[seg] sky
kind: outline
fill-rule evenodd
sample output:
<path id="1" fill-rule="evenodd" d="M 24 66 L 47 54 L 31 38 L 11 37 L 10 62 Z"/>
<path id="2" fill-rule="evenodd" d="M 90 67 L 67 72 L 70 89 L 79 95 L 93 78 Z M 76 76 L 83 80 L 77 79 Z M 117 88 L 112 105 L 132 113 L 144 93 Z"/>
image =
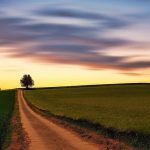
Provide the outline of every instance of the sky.
<path id="1" fill-rule="evenodd" d="M 0 7 L 0 88 L 4 89 L 20 87 L 20 79 L 25 74 L 30 74 L 35 81 L 35 87 L 58 86 L 78 85 L 89 84 L 100 84 L 144 82 L 150 82 L 150 8 L 149 10 L 150 1 L 146 0 L 108 0 L 110 1 L 102 0 L 29 0 L 1 0 Z"/>

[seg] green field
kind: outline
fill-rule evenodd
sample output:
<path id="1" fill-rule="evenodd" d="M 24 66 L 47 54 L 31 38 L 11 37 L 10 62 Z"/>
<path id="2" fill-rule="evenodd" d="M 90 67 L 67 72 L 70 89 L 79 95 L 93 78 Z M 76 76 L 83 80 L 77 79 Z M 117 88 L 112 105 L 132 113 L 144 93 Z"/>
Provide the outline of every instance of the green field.
<path id="1" fill-rule="evenodd" d="M 10 137 L 6 134 L 9 134 L 8 131 L 10 119 L 12 115 L 13 110 L 15 101 L 15 91 L 0 91 L 0 148 L 1 150 L 4 143 L 5 142 L 7 143 L 8 141 L 6 142 L 6 137 L 8 138 Z"/>
<path id="2" fill-rule="evenodd" d="M 45 89 L 41 89 L 25 91 L 25 95 L 29 102 L 42 109 L 47 110 L 56 115 L 68 117 L 75 119 L 73 120 L 85 119 L 91 123 L 97 123 L 104 126 L 106 128 L 114 127 L 119 132 L 134 131 L 141 134 L 142 138 L 150 137 L 150 84 L 128 84 L 126 85 L 108 85 L 98 86 L 76 87 L 70 87 Z M 146 141 L 147 139 L 143 139 Z"/>

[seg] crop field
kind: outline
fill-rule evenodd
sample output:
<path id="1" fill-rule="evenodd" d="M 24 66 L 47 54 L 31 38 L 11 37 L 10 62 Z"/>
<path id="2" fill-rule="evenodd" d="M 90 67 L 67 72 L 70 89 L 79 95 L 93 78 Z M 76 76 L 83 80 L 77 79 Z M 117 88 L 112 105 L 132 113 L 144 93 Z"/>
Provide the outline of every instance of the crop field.
<path id="1" fill-rule="evenodd" d="M 48 110 L 50 112 L 55 115 L 71 118 L 74 120 L 86 120 L 90 124 L 98 124 L 102 126 L 105 130 L 110 129 L 114 132 L 114 136 L 123 137 L 123 139 L 128 138 L 129 142 L 134 145 L 141 147 L 142 145 L 149 148 L 150 134 L 150 84 L 127 84 L 125 85 L 112 85 L 73 87 L 52 88 L 48 89 L 40 89 L 25 91 L 25 96 L 29 102 L 38 107 L 44 110 Z M 128 137 L 130 132 L 131 134 L 131 139 Z M 102 132 L 97 130 L 100 128 L 96 129 L 96 132 Z"/>
<path id="2" fill-rule="evenodd" d="M 13 110 L 15 101 L 15 91 L 0 91 L 0 149 L 2 149 L 2 147 L 6 139 L 7 134 L 9 134 L 7 128 L 8 130 L 8 124 L 9 126 L 10 119 L 12 115 Z"/>

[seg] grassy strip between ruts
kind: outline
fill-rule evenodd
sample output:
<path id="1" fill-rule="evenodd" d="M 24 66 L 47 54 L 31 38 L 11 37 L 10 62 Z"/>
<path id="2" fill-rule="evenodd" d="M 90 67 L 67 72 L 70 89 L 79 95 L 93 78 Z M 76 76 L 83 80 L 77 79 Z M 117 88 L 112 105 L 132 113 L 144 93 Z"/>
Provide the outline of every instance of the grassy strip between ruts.
<path id="1" fill-rule="evenodd" d="M 19 107 L 17 97 L 17 93 L 16 95 L 16 100 L 14 112 L 13 111 L 13 116 L 11 120 L 11 124 L 9 128 L 10 131 L 9 131 L 11 135 L 10 139 L 9 146 L 6 146 L 8 147 L 4 149 L 7 150 L 27 150 L 28 147 L 30 142 L 29 139 L 22 126 L 19 110 Z"/>
<path id="2" fill-rule="evenodd" d="M 112 137 L 107 134 L 107 136 L 102 132 L 101 131 L 102 129 L 99 130 L 100 132 L 97 134 L 95 131 L 96 128 L 89 122 L 85 120 L 74 120 L 74 119 L 62 116 L 55 115 L 48 111 L 44 110 L 41 109 L 37 107 L 27 100 L 24 95 L 24 97 L 29 107 L 34 111 L 38 113 L 44 117 L 45 117 L 51 121 L 62 126 L 63 127 L 67 128 L 73 131 L 77 134 L 82 137 L 88 141 L 90 141 L 100 146 L 101 149 L 116 150 L 131 150 L 135 149 L 133 147 L 128 145 L 128 144 L 121 141 L 112 139 Z M 103 136 L 104 134 L 106 136 Z M 103 133 L 103 135 L 101 134 Z"/>

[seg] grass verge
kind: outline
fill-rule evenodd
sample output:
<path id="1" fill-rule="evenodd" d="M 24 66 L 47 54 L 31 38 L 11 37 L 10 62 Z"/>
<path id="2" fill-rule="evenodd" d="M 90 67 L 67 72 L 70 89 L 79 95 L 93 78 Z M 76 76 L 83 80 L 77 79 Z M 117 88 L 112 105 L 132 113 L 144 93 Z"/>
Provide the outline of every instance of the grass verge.
<path id="1" fill-rule="evenodd" d="M 11 124 L 9 128 L 9 134 L 12 136 L 9 136 L 10 140 L 9 141 L 9 147 L 7 143 L 7 149 L 6 147 L 6 143 L 5 146 L 5 150 L 26 150 L 28 149 L 29 141 L 30 143 L 29 139 L 22 126 L 19 110 L 18 100 L 17 99 L 17 95 L 16 98 L 16 102 L 15 107 L 11 121 Z"/>

